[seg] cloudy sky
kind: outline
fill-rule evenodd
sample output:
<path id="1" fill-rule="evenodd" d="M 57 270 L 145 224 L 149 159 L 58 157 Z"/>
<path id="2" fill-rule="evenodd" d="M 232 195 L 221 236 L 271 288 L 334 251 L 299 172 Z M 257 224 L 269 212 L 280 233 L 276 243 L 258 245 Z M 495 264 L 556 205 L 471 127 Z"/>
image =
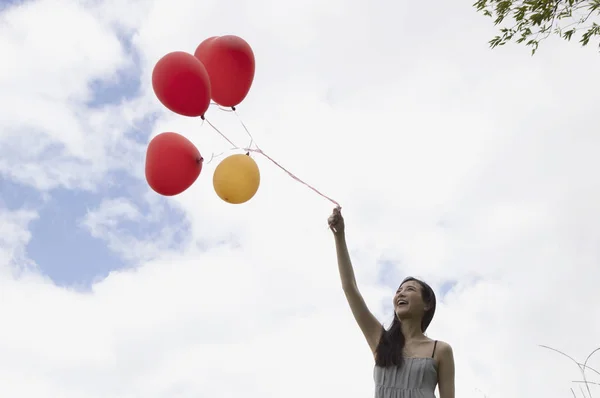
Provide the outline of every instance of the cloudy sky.
<path id="1" fill-rule="evenodd" d="M 422 277 L 434 286 L 440 303 L 428 336 L 450 342 L 455 352 L 458 397 L 570 398 L 570 387 L 581 397 L 578 366 L 539 344 L 558 348 L 581 361 L 600 344 L 600 226 L 599 131 L 596 112 L 600 97 L 600 57 L 595 49 L 555 40 L 547 40 L 534 58 L 526 48 L 512 45 L 491 51 L 486 43 L 495 33 L 490 20 L 476 14 L 468 2 L 406 2 L 342 0 L 291 2 L 228 0 L 77 0 L 5 1 L 0 2 L 0 271 L 0 397 L 31 398 L 366 397 L 373 396 L 372 358 L 345 302 L 337 272 L 333 240 L 325 222 L 333 205 L 295 182 L 263 158 L 257 158 L 262 175 L 260 192 L 247 205 L 231 206 L 219 200 L 211 187 L 212 170 L 230 146 L 200 120 L 175 115 L 162 107 L 152 92 L 150 75 L 156 60 L 172 50 L 192 51 L 208 36 L 236 33 L 253 46 L 258 65 L 254 86 L 238 112 L 263 150 L 299 176 L 342 203 L 359 285 L 372 310 L 389 325 L 392 293 L 405 275 Z M 193 187 L 178 197 L 164 199 L 148 189 L 142 172 L 148 140 L 163 131 L 179 132 L 194 142 L 209 162 Z M 248 142 L 234 114 L 210 109 L 207 118 L 243 147 Z M 600 370 L 600 354 L 590 363 Z"/>

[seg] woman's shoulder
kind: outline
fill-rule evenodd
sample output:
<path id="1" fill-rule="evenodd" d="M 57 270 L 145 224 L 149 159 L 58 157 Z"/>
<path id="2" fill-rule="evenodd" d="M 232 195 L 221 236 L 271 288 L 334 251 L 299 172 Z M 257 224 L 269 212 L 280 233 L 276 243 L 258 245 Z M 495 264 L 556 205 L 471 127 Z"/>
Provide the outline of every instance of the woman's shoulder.
<path id="1" fill-rule="evenodd" d="M 451 345 L 447 342 L 442 340 L 433 339 L 429 338 L 430 341 L 435 343 L 437 347 L 438 348 L 451 349 Z"/>
<path id="2" fill-rule="evenodd" d="M 452 346 L 448 343 L 444 341 L 440 340 L 435 340 L 435 348 L 434 357 L 437 363 L 447 360 L 453 360 L 453 351 Z"/>
<path id="3" fill-rule="evenodd" d="M 428 339 L 435 344 L 435 352 L 438 353 L 452 351 L 452 346 L 447 342 L 442 340 Z"/>
<path id="4" fill-rule="evenodd" d="M 439 340 L 425 336 L 423 342 L 429 344 L 435 344 L 436 346 L 436 350 L 439 348 L 444 347 L 444 349 L 451 349 L 451 345 L 445 341 L 441 340 Z"/>

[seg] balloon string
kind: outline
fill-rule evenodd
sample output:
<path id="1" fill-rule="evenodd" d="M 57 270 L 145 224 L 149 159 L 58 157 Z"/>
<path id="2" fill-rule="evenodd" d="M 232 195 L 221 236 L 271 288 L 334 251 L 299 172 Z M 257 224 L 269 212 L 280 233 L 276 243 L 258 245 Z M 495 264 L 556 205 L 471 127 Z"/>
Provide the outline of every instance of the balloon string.
<path id="1" fill-rule="evenodd" d="M 252 147 L 253 142 L 254 144 L 254 139 L 248 128 L 247 128 L 245 124 L 235 109 L 233 109 L 233 112 L 236 116 L 243 128 L 246 132 L 250 139 L 250 142 L 249 147 Z M 256 149 L 260 149 L 256 143 L 255 146 L 258 148 Z"/>
<path id="2" fill-rule="evenodd" d="M 229 108 L 222 107 L 222 106 L 214 102 L 210 102 L 211 107 L 212 106 L 216 106 L 220 109 L 219 110 L 227 112 L 234 112 L 234 110 Z"/>
<path id="3" fill-rule="evenodd" d="M 308 184 L 290 172 L 276 161 L 261 150 L 262 149 L 256 148 L 258 149 L 247 148 L 247 150 L 253 152 L 261 154 L 286 173 L 293 179 L 307 187 L 322 197 L 328 200 L 338 207 L 342 208 L 339 203 L 333 199 L 325 195 L 318 190 L 312 186 Z"/>
<path id="4" fill-rule="evenodd" d="M 204 121 L 205 121 L 219 134 L 235 148 L 238 149 L 240 148 L 236 145 L 225 135 L 218 129 L 207 119 L 205 117 Z"/>
<path id="5" fill-rule="evenodd" d="M 338 202 L 331 198 L 325 195 L 315 188 L 302 180 L 288 170 L 264 152 L 258 146 L 254 141 L 251 134 L 241 119 L 240 120 L 241 124 L 254 143 L 256 148 L 244 148 L 244 150 L 248 152 L 252 152 L 260 154 L 266 158 L 296 181 L 302 184 L 310 189 L 322 197 L 328 200 L 341 209 L 341 206 Z M 209 124 L 209 126 L 213 129 L 227 141 L 236 149 L 242 149 L 237 146 L 223 133 L 216 127 L 207 119 L 204 120 Z"/>

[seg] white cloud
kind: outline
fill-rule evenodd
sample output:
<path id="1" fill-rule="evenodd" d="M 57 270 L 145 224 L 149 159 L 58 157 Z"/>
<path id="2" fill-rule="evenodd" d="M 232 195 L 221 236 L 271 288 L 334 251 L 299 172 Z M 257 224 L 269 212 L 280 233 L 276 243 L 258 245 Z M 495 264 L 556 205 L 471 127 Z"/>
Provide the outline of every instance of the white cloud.
<path id="1" fill-rule="evenodd" d="M 0 276 L 5 277 L 27 268 L 34 266 L 28 259 L 25 253 L 25 247 L 31 238 L 31 234 L 28 228 L 30 223 L 39 217 L 35 211 L 23 209 L 22 210 L 10 212 L 5 210 L 0 207 Z"/>
<path id="2" fill-rule="evenodd" d="M 155 207 L 151 208 L 151 214 L 147 216 L 141 212 L 137 206 L 125 198 L 117 198 L 115 199 L 105 199 L 95 210 L 88 210 L 87 214 L 80 222 L 81 227 L 85 228 L 93 237 L 106 241 L 108 248 L 115 252 L 125 259 L 137 265 L 146 261 L 166 254 L 170 250 L 179 249 L 186 244 L 186 240 L 181 241 L 181 229 L 186 227 L 184 223 L 175 223 L 171 225 L 156 225 L 157 221 L 152 213 L 156 215 L 160 214 L 160 210 Z M 146 230 L 140 237 L 128 228 L 134 223 L 141 224 Z"/>
<path id="3" fill-rule="evenodd" d="M 299 176 L 343 203 L 359 283 L 372 309 L 387 323 L 383 307 L 393 292 L 378 282 L 378 259 L 394 260 L 399 274 L 421 275 L 439 289 L 445 281 L 459 282 L 443 299 L 429 333 L 454 345 L 457 365 L 457 397 L 482 397 L 480 390 L 492 397 L 568 397 L 571 381 L 579 378 L 576 366 L 536 345 L 548 344 L 582 359 L 598 344 L 600 325 L 594 304 L 599 298 L 598 201 L 595 112 L 598 77 L 592 73 L 600 63 L 594 50 L 549 40 L 534 58 L 517 45 L 489 52 L 485 43 L 494 30 L 473 9 L 440 1 L 433 5 L 348 2 L 309 3 L 289 9 L 265 3 L 119 2 L 67 2 L 38 1 L 9 10 L 0 17 L 0 48 L 5 56 L 0 69 L 0 98 L 5 116 L 0 123 L 0 173 L 44 191 L 57 186 L 95 190 L 111 170 L 124 170 L 142 179 L 143 148 L 127 135 L 146 115 L 159 115 L 150 135 L 172 130 L 190 137 L 207 159 L 229 148 L 206 124 L 167 113 L 152 95 L 149 76 L 155 61 L 170 50 L 191 50 L 206 37 L 227 32 L 242 35 L 253 45 L 257 58 L 257 77 L 251 94 L 238 110 L 263 149 Z M 325 222 L 331 205 L 291 179 L 263 158 L 257 156 L 263 183 L 253 202 L 233 207 L 218 200 L 211 187 L 211 173 L 220 158 L 205 166 L 199 180 L 188 192 L 165 201 L 150 193 L 140 197 L 153 210 L 148 215 L 124 198 L 108 198 L 81 222 L 114 251 L 143 263 L 136 269 L 112 273 L 86 294 L 55 287 L 33 271 L 0 275 L 0 396 L 23 397 L 256 397 L 361 397 L 372 393 L 371 358 L 341 293 L 332 244 Z M 93 109 L 86 108 L 92 80 L 114 80 L 117 70 L 131 66 L 133 59 L 118 38 L 128 34 L 141 61 L 141 96 L 121 104 Z M 28 225 L 36 213 L 4 211 L 0 216 L 2 270 L 14 270 L 27 264 Z M 190 223 L 192 238 L 174 253 L 172 244 L 179 225 L 165 225 L 163 230 L 143 241 L 123 227 L 123 222 L 157 218 L 167 202 L 179 208 Z M 208 118 L 243 146 L 248 142 L 234 115 L 211 110 Z"/>
<path id="4" fill-rule="evenodd" d="M 49 189 L 57 186 L 93 188 L 107 170 L 123 168 L 115 155 L 115 140 L 117 136 L 121 146 L 129 147 L 130 156 L 135 154 L 125 135 L 128 125 L 121 109 L 92 110 L 85 105 L 94 98 L 90 85 L 95 81 L 115 82 L 117 70 L 132 66 L 132 60 L 125 52 L 115 32 L 76 2 L 70 1 L 61 2 L 60 8 L 54 0 L 26 2 L 3 12 L 0 21 L 0 49 L 4 60 L 0 68 L 0 100 L 3 105 L 0 141 L 2 148 L 1 172 L 19 181 L 44 189 Z M 16 162 L 21 166 L 14 168 Z"/>

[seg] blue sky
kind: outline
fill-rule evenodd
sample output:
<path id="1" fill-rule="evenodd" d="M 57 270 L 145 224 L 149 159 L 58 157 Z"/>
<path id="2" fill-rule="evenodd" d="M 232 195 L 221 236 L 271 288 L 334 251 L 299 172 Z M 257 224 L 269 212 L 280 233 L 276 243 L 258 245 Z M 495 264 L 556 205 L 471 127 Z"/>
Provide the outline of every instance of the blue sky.
<path id="1" fill-rule="evenodd" d="M 120 34 L 119 39 L 127 55 L 131 62 L 130 67 L 118 70 L 116 81 L 108 81 L 100 79 L 91 82 L 90 86 L 93 90 L 93 98 L 87 105 L 92 108 L 112 104 L 117 104 L 123 100 L 129 99 L 137 97 L 141 82 L 141 73 L 139 63 L 139 55 L 135 48 L 131 43 L 131 37 L 125 34 Z"/>
<path id="2" fill-rule="evenodd" d="M 110 250 L 105 240 L 95 238 L 80 224 L 88 211 L 97 208 L 103 200 L 111 198 L 125 198 L 138 207 L 143 214 L 151 212 L 141 198 L 147 189 L 145 182 L 133 178 L 125 173 L 120 172 L 107 176 L 106 180 L 111 182 L 99 187 L 95 192 L 60 188 L 43 193 L 30 187 L 16 183 L 0 175 L 1 205 L 11 210 L 24 207 L 38 211 L 39 218 L 30 224 L 30 229 L 32 237 L 26 249 L 28 255 L 37 265 L 40 271 L 58 285 L 88 289 L 93 282 L 106 276 L 111 272 L 134 264 L 127 263 L 122 257 Z M 122 42 L 133 62 L 133 67 L 117 72 L 118 77 L 117 81 L 94 80 L 90 85 L 93 90 L 93 99 L 86 104 L 90 109 L 118 103 L 136 96 L 140 85 L 140 72 L 137 60 L 137 55 L 127 41 L 121 38 Z M 164 223 L 181 223 L 183 215 L 167 206 L 159 220 L 150 221 L 144 218 L 139 222 L 123 221 L 120 225 L 121 229 L 135 237 L 141 239 L 157 234 Z M 148 131 L 148 135 L 143 135 L 136 131 L 129 132 L 141 143 L 146 144 L 152 120 L 139 124 L 140 131 Z"/>
<path id="3" fill-rule="evenodd" d="M 22 3 L 24 3 L 28 0 L 0 0 L 0 11 L 5 8 Z"/>
<path id="4" fill-rule="evenodd" d="M 118 255 L 114 254 L 108 249 L 105 241 L 92 237 L 89 232 L 80 225 L 81 219 L 85 216 L 88 209 L 98 206 L 102 199 L 103 195 L 86 192 L 58 189 L 50 192 L 50 199 L 38 207 L 39 219 L 31 224 L 32 239 L 27 248 L 30 258 L 37 263 L 41 271 L 59 285 L 74 285 L 87 287 L 95 278 L 105 276 L 112 270 L 119 269 L 125 265 Z"/>
<path id="5" fill-rule="evenodd" d="M 111 270 L 116 270 L 128 265 L 125 261 L 107 247 L 106 241 L 92 237 L 88 231 L 80 225 L 88 210 L 98 207 L 103 199 L 117 197 L 124 197 L 141 208 L 142 212 L 150 212 L 137 193 L 143 193 L 146 188 L 143 182 L 124 175 L 112 180 L 118 182 L 106 189 L 95 192 L 61 189 L 49 191 L 46 196 L 32 188 L 14 183 L 0 176 L 0 184 L 2 195 L 2 205 L 12 211 L 22 207 L 38 210 L 39 218 L 30 224 L 32 237 L 27 249 L 28 256 L 37 263 L 41 272 L 51 278 L 56 284 L 64 286 L 74 286 L 86 288 L 97 278 L 106 276 Z M 143 238 L 158 233 L 161 229 L 161 223 L 180 222 L 183 215 L 169 208 L 159 219 L 151 222 L 145 219 L 140 222 L 123 222 L 121 227 L 134 237 Z"/>

